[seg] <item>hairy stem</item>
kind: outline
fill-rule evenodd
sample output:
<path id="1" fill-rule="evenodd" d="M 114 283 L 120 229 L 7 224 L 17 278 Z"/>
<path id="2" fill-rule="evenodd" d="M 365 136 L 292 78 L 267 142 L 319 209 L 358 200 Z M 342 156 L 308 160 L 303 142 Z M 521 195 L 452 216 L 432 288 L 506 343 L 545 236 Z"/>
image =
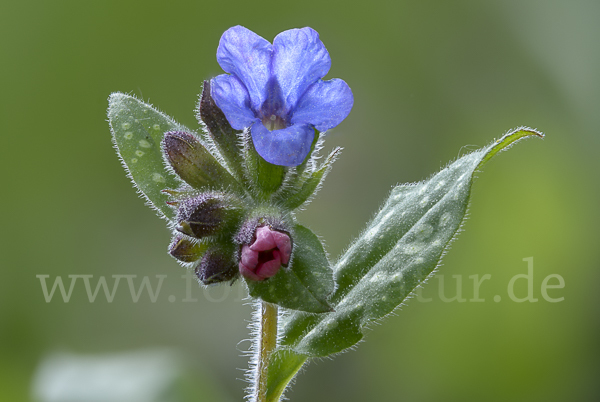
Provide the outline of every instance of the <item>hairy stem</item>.
<path id="1" fill-rule="evenodd" d="M 277 306 L 266 302 L 262 302 L 260 314 L 260 323 L 259 334 L 260 338 L 257 347 L 257 362 L 255 382 L 255 402 L 267 402 L 267 388 L 268 368 L 271 355 L 276 346 L 277 340 L 277 329 L 278 311 Z"/>

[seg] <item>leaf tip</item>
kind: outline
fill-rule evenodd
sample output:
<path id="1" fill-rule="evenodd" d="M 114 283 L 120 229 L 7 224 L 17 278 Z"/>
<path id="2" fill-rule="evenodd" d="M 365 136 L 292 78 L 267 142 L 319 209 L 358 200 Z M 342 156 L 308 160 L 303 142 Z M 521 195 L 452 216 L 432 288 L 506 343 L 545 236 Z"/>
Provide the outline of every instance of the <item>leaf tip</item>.
<path id="1" fill-rule="evenodd" d="M 492 158 L 497 153 L 508 149 L 517 142 L 523 139 L 531 137 L 537 137 L 543 139 L 545 138 L 545 134 L 539 130 L 525 126 L 521 126 L 509 131 L 500 138 L 494 141 L 487 149 L 485 155 L 477 167 L 480 167 Z"/>
<path id="2" fill-rule="evenodd" d="M 109 123 L 120 113 L 123 107 L 124 100 L 131 96 L 129 96 L 123 93 L 119 92 L 114 92 L 109 95 L 108 101 L 108 105 L 107 116 L 109 120 Z"/>
<path id="3" fill-rule="evenodd" d="M 123 100 L 129 96 L 121 92 L 113 92 L 109 95 L 108 99 L 109 109 L 117 104 L 118 104 Z"/>
<path id="4" fill-rule="evenodd" d="M 545 134 L 539 130 L 525 126 L 520 126 L 516 128 L 511 130 L 510 130 L 499 139 L 495 141 L 492 147 L 499 147 L 503 149 L 524 138 L 536 136 L 544 140 Z"/>

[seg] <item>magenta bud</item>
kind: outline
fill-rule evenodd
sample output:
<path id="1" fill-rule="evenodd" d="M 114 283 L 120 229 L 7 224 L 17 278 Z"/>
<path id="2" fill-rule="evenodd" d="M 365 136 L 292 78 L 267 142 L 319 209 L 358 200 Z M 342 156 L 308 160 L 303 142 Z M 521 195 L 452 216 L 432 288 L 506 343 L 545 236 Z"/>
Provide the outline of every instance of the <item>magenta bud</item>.
<path id="1" fill-rule="evenodd" d="M 208 250 L 203 256 L 200 263 L 195 270 L 196 275 L 203 284 L 208 285 L 214 284 L 235 279 L 238 273 L 237 267 L 231 253 L 216 247 L 215 247 Z"/>
<path id="2" fill-rule="evenodd" d="M 255 234 L 255 240 L 250 244 L 244 244 L 242 247 L 239 265 L 239 271 L 245 278 L 258 281 L 261 281 L 275 275 L 279 270 L 282 265 L 287 266 L 290 260 L 292 249 L 292 242 L 288 234 L 280 231 L 271 229 L 269 226 L 261 226 L 256 229 Z"/>

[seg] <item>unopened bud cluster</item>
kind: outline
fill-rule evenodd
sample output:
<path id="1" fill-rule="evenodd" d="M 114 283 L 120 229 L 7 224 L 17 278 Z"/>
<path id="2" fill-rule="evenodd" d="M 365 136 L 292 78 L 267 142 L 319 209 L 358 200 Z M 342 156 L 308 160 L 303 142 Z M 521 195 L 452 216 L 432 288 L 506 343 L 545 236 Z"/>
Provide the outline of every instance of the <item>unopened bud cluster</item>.
<path id="1" fill-rule="evenodd" d="M 172 223 L 173 237 L 168 252 L 183 265 L 192 268 L 201 282 L 206 285 L 235 280 L 240 274 L 249 281 L 263 281 L 277 274 L 282 267 L 292 269 L 294 209 L 305 202 L 314 193 L 325 169 L 316 172 L 314 160 L 307 160 L 299 167 L 287 167 L 270 164 L 256 154 L 250 133 L 233 129 L 212 98 L 208 81 L 205 85 L 200 101 L 198 117 L 205 131 L 202 136 L 182 131 L 173 131 L 165 133 L 162 144 L 165 161 L 182 182 L 180 188 L 163 190 L 172 199 L 167 203 L 176 210 L 175 219 Z"/>

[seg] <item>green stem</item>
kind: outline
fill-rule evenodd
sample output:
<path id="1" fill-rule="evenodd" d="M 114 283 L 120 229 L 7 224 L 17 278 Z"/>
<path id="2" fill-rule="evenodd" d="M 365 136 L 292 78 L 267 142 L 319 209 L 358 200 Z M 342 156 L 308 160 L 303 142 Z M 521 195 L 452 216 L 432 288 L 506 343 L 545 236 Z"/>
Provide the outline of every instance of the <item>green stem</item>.
<path id="1" fill-rule="evenodd" d="M 259 334 L 260 338 L 257 350 L 258 354 L 255 383 L 255 402 L 267 402 L 267 387 L 268 369 L 271 355 L 276 346 L 277 340 L 277 329 L 278 311 L 277 306 L 266 302 L 262 302 L 260 314 L 260 323 Z"/>

